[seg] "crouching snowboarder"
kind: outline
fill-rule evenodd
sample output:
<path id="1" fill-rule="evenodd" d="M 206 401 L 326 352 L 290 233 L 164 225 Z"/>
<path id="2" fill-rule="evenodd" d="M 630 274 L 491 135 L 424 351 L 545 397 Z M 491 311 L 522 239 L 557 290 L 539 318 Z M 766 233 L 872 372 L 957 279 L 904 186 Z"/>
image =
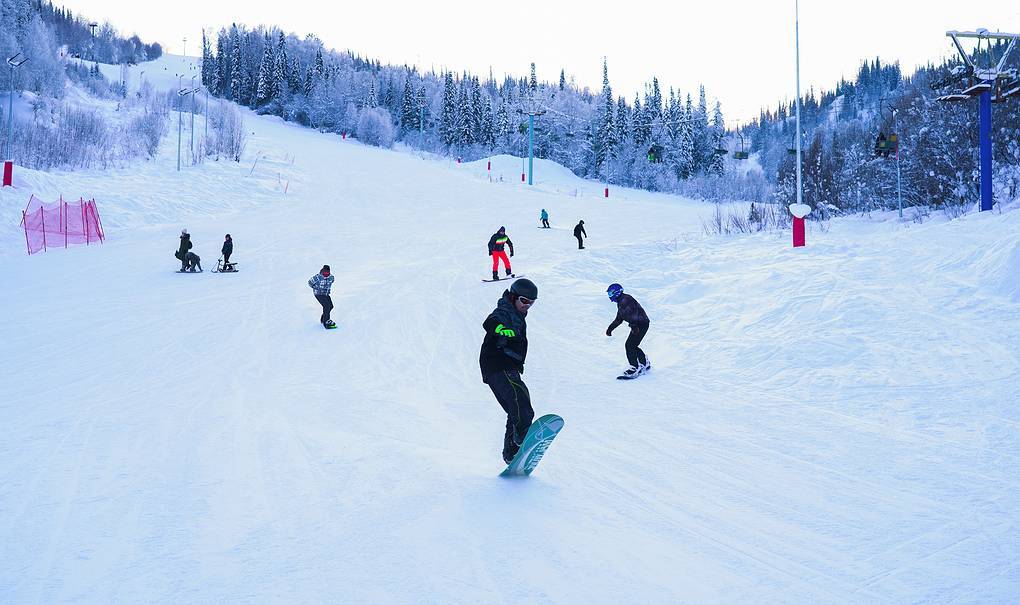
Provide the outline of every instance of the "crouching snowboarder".
<path id="1" fill-rule="evenodd" d="M 651 369 L 651 365 L 646 356 L 639 346 L 649 328 L 650 323 L 647 315 L 639 303 L 631 296 L 624 293 L 623 288 L 620 284 L 614 283 L 607 288 L 607 293 L 610 300 L 618 304 L 618 313 L 615 319 L 606 330 L 606 336 L 612 336 L 612 332 L 625 320 L 628 324 L 631 331 L 625 343 L 626 352 L 630 367 L 617 378 L 624 379 L 636 378 Z"/>
<path id="2" fill-rule="evenodd" d="M 538 290 L 536 284 L 523 278 L 515 281 L 499 300 L 496 307 L 482 324 L 485 334 L 481 347 L 479 362 L 483 382 L 487 384 L 507 416 L 502 457 L 508 465 L 517 453 L 525 438 L 534 418 L 529 391 L 521 378 L 528 347 L 526 321 L 527 313 L 537 298 Z"/>
<path id="3" fill-rule="evenodd" d="M 185 257 L 188 272 L 203 272 L 200 262 L 201 261 L 200 256 L 193 252 L 188 251 Z"/>
<path id="4" fill-rule="evenodd" d="M 323 265 L 322 269 L 308 280 L 308 285 L 313 291 L 315 297 L 322 307 L 322 313 L 320 317 L 320 322 L 324 328 L 331 329 L 336 328 L 336 324 L 330 319 L 330 313 L 333 308 L 333 304 L 330 295 L 331 287 L 334 281 L 334 276 L 332 276 L 329 265 Z"/>

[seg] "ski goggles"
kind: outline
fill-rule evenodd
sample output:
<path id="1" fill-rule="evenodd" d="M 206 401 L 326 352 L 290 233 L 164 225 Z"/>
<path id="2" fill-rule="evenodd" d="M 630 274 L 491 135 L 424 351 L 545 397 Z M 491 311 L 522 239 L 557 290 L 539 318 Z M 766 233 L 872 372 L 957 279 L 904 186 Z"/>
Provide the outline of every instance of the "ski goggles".
<path id="1" fill-rule="evenodd" d="M 522 296 L 518 296 L 517 299 L 523 306 L 531 307 L 536 301 L 535 299 L 531 299 Z"/>

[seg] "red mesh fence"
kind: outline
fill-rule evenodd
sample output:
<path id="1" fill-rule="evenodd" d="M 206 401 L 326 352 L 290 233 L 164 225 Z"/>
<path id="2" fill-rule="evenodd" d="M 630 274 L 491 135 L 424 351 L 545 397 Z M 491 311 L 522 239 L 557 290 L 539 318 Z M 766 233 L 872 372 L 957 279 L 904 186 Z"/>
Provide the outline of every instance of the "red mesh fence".
<path id="1" fill-rule="evenodd" d="M 44 203 L 33 195 L 23 213 L 23 223 L 28 253 L 31 254 L 51 248 L 79 244 L 101 243 L 105 238 L 95 201 L 81 199 L 77 202 L 65 202 L 62 198 L 51 204 Z"/>

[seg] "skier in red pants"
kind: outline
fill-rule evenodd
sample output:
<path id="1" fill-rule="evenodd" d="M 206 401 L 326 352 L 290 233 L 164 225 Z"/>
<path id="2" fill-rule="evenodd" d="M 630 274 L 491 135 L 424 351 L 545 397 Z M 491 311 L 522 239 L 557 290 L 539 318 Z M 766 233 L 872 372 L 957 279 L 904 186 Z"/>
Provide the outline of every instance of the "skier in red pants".
<path id="1" fill-rule="evenodd" d="M 493 259 L 492 272 L 493 280 L 498 280 L 499 261 L 502 260 L 505 270 L 506 278 L 512 275 L 510 262 L 504 249 L 504 246 L 509 246 L 509 257 L 513 257 L 514 253 L 513 242 L 505 235 L 505 227 L 501 226 L 497 232 L 490 239 L 488 245 L 489 254 Z"/>

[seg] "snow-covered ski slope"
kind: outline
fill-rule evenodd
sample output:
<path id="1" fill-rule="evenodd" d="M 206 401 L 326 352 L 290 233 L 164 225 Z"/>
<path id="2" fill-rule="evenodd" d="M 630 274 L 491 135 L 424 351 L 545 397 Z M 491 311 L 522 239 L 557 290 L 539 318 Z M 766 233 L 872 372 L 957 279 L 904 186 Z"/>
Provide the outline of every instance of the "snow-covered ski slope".
<path id="1" fill-rule="evenodd" d="M 541 161 L 532 190 L 519 183 L 520 159 L 495 158 L 491 183 L 484 162 L 461 165 L 376 149 L 248 113 L 249 144 L 242 164 L 210 162 L 175 173 L 172 139 L 157 160 L 114 171 L 46 174 L 18 169 L 18 189 L 0 191 L 2 304 L 0 328 L 0 601 L 130 603 L 1010 603 L 1020 596 L 1020 405 L 1020 211 L 917 224 L 852 218 L 809 233 L 807 249 L 792 250 L 786 234 L 706 239 L 699 226 L 710 205 L 617 188 L 604 200 L 599 183 L 585 183 Z M 537 282 L 541 297 L 529 316 L 530 352 L 525 376 L 538 414 L 559 413 L 567 424 L 535 473 L 527 481 L 498 479 L 504 415 L 477 372 L 480 325 L 504 287 L 480 282 L 490 271 L 485 243 L 501 224 L 515 242 L 514 268 Z M 25 255 L 17 222 L 29 194 L 96 197 L 109 235 L 106 245 Z M 603 334 L 616 312 L 603 290 L 617 280 L 641 301 L 653 320 L 644 346 L 655 368 L 639 380 L 623 382 L 625 329 Z M 325 262 L 334 269 L 335 332 L 318 327 L 319 308 L 305 282 Z M 173 253 L 181 227 L 190 229 L 207 273 L 179 276 Z M 211 275 L 224 233 L 232 233 L 240 274 Z M 570 229 L 582 217 L 590 237 L 587 250 L 578 251 Z M 537 229 L 543 206 L 556 229 Z"/>

